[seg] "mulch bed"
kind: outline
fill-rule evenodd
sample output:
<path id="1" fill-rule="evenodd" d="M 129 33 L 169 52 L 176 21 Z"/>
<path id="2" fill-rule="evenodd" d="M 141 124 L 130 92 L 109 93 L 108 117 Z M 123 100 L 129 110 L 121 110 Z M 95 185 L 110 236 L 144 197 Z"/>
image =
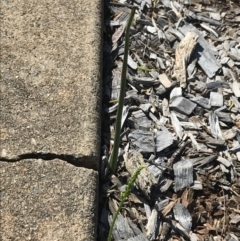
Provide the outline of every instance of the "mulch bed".
<path id="1" fill-rule="evenodd" d="M 167 0 L 137 0 L 131 1 L 121 0 L 117 2 L 105 2 L 104 37 L 102 146 L 102 155 L 100 175 L 100 188 L 98 240 L 106 240 L 112 217 L 119 205 L 120 195 L 134 171 L 142 164 L 147 166 L 139 175 L 129 197 L 116 221 L 113 233 L 113 240 L 143 241 L 152 240 L 221 240 L 236 241 L 240 239 L 240 1 L 188 0 L 171 1 Z M 114 127 L 118 102 L 125 38 L 124 31 L 132 6 L 137 9 L 130 33 L 130 46 L 128 62 L 126 93 L 123 116 L 121 140 L 117 173 L 113 175 L 108 173 L 108 163 L 114 142 Z"/>

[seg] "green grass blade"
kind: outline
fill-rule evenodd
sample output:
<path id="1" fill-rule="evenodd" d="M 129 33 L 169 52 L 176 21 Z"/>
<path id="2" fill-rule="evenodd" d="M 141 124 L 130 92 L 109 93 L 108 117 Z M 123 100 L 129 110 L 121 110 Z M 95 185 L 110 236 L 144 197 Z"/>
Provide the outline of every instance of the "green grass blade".
<path id="1" fill-rule="evenodd" d="M 127 68 L 128 57 L 129 43 L 129 37 L 130 27 L 135 13 L 135 9 L 132 9 L 131 12 L 126 28 L 125 37 L 125 41 L 124 56 L 122 69 L 121 78 L 121 83 L 119 101 L 117 113 L 116 123 L 115 130 L 114 145 L 110 161 L 110 172 L 115 173 L 117 166 L 118 155 L 118 151 L 120 143 L 121 126 L 121 122 L 123 109 L 125 93 L 126 80 Z"/>
<path id="2" fill-rule="evenodd" d="M 143 169 L 147 166 L 142 165 L 137 168 L 137 169 L 133 174 L 128 182 L 127 187 L 126 185 L 125 191 L 121 193 L 121 199 L 120 204 L 116 212 L 113 216 L 113 220 L 111 224 L 108 236 L 107 241 L 111 241 L 112 234 L 114 225 L 116 221 L 117 217 L 119 214 L 122 208 L 125 201 L 128 197 L 130 194 L 132 188 L 136 180 L 142 169 Z"/>

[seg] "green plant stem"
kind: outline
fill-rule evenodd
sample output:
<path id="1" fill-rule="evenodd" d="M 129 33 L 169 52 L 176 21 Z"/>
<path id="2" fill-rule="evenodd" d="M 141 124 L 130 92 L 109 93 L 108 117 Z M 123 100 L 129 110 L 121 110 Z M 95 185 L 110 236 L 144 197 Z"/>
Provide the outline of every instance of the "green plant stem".
<path id="1" fill-rule="evenodd" d="M 141 170 L 145 168 L 147 166 L 142 165 L 137 168 L 137 169 L 133 174 L 128 182 L 127 187 L 126 185 L 125 191 L 121 193 L 121 199 L 120 204 L 116 212 L 113 217 L 113 220 L 111 224 L 109 232 L 107 241 L 111 241 L 112 233 L 115 222 L 119 214 L 126 199 L 127 199 L 131 192 L 132 186 L 133 188 L 134 183 L 141 171 Z"/>
<path id="2" fill-rule="evenodd" d="M 110 169 L 112 173 L 115 173 L 117 166 L 118 155 L 118 151 L 120 143 L 121 125 L 122 114 L 124 101 L 125 93 L 126 80 L 127 68 L 128 57 L 129 41 L 129 36 L 130 28 L 134 15 L 135 11 L 134 7 L 131 11 L 130 17 L 126 27 L 125 37 L 125 41 L 124 56 L 122 69 L 121 80 L 120 94 L 119 99 L 119 103 L 117 113 L 116 123 L 115 130 L 114 145 L 110 161 Z"/>
<path id="3" fill-rule="evenodd" d="M 138 69 L 145 71 L 152 72 L 150 71 L 155 71 L 155 69 L 150 69 L 144 66 L 137 66 Z"/>
<path id="4" fill-rule="evenodd" d="M 121 210 L 124 203 L 124 202 L 122 199 L 121 201 L 117 211 L 116 212 L 113 217 L 113 220 L 111 225 L 110 228 L 107 241 L 111 241 L 112 233 L 114 225 L 116 221 L 118 214 L 119 216 L 120 210 Z"/>
<path id="5" fill-rule="evenodd" d="M 118 103 L 118 99 L 114 99 L 114 100 L 109 101 L 109 103 Z"/>

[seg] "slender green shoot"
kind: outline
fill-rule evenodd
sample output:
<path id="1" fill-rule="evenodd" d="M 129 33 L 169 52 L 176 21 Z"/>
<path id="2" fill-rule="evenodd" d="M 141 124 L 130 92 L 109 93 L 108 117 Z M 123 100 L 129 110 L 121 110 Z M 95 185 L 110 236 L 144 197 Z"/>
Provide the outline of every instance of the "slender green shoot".
<path id="1" fill-rule="evenodd" d="M 121 78 L 120 94 L 119 99 L 116 122 L 115 130 L 114 145 L 112 153 L 110 158 L 110 169 L 112 173 L 115 173 L 117 166 L 118 155 L 118 151 L 120 143 L 121 126 L 121 122 L 123 109 L 125 93 L 126 80 L 127 68 L 128 57 L 129 43 L 129 36 L 130 28 L 134 15 L 135 11 L 134 7 L 131 11 L 130 17 L 126 27 L 125 37 L 125 41 L 124 56 L 122 69 Z"/>
<path id="2" fill-rule="evenodd" d="M 141 70 L 149 72 L 154 71 L 156 70 L 154 69 L 150 69 L 144 66 L 137 66 L 138 69 Z"/>
<path id="3" fill-rule="evenodd" d="M 231 100 L 230 105 L 228 109 L 229 110 L 231 110 L 234 106 L 234 101 L 233 103 Z"/>
<path id="4" fill-rule="evenodd" d="M 118 103 L 119 100 L 117 99 L 113 99 L 115 100 L 110 100 L 109 103 Z"/>
<path id="5" fill-rule="evenodd" d="M 126 185 L 125 191 L 121 193 L 121 197 L 120 204 L 116 212 L 113 217 L 113 220 L 111 224 L 109 232 L 107 241 L 111 241 L 112 233 L 115 222 L 120 212 L 125 201 L 128 197 L 130 194 L 130 193 L 135 181 L 140 173 L 142 169 L 143 169 L 147 166 L 142 165 L 138 167 L 138 168 L 133 174 L 128 182 L 127 187 Z"/>

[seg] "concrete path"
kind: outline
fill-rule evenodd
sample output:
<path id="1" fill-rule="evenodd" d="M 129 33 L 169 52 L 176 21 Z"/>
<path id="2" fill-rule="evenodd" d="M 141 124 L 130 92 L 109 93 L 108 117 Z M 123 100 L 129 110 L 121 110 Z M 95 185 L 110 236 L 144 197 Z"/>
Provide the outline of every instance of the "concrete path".
<path id="1" fill-rule="evenodd" d="M 7 240 L 62 241 L 95 240 L 97 228 L 98 164 L 100 157 L 100 122 L 101 100 L 101 52 L 102 0 L 86 1 L 82 0 L 38 1 L 32 0 L 24 1 L 20 0 L 12 1 L 3 0 L 1 6 L 1 73 L 0 94 L 1 98 L 0 129 L 1 136 L 0 153 L 0 236 L 3 241 Z"/>

